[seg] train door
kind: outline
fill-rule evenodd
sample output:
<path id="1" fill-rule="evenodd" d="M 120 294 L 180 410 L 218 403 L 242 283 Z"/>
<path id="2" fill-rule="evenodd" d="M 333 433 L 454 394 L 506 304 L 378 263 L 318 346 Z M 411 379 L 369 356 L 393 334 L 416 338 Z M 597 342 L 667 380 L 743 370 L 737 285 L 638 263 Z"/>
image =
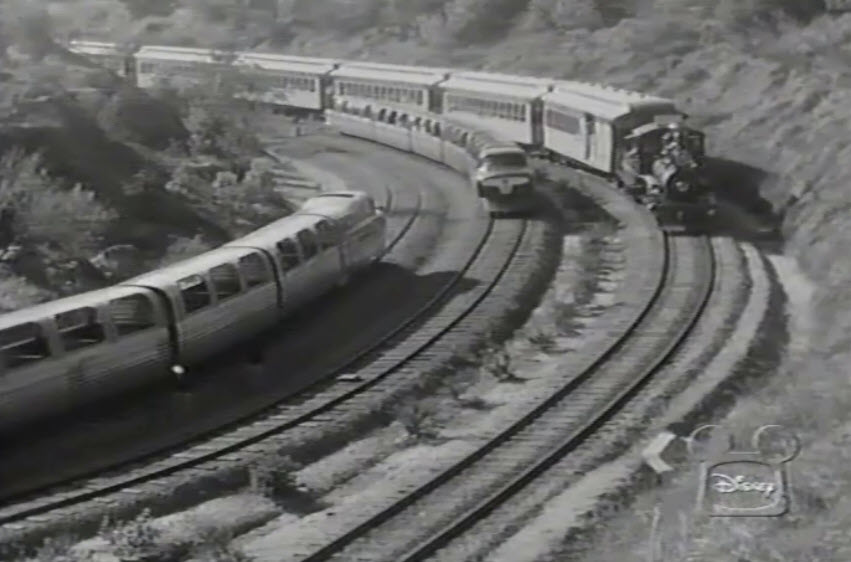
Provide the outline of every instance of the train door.
<path id="1" fill-rule="evenodd" d="M 320 247 L 316 234 L 311 228 L 305 228 L 296 233 L 296 239 L 302 253 L 303 260 L 299 271 L 303 273 L 299 280 L 299 290 L 304 296 L 304 300 L 311 300 L 325 291 L 329 285 L 329 261 Z"/>
<path id="2" fill-rule="evenodd" d="M 596 126 L 594 118 L 591 114 L 584 114 L 585 136 L 585 152 L 584 159 L 586 163 L 594 164 L 596 157 L 596 136 Z"/>
<path id="3" fill-rule="evenodd" d="M 276 257 L 281 273 L 281 294 L 279 300 L 282 305 L 282 312 L 288 312 L 295 308 L 308 297 L 307 293 L 308 275 L 302 262 L 307 261 L 302 258 L 298 244 L 292 238 L 288 237 L 279 241 L 276 245 Z"/>
<path id="4" fill-rule="evenodd" d="M 595 168 L 599 169 L 607 173 L 612 173 L 614 170 L 614 144 L 612 123 L 599 120 L 596 124 L 596 155 Z"/>
<path id="5" fill-rule="evenodd" d="M 316 223 L 316 236 L 319 252 L 316 258 L 316 267 L 322 280 L 321 285 L 324 291 L 336 283 L 344 274 L 347 269 L 345 254 L 342 247 L 343 240 L 340 225 L 329 219 L 322 219 Z"/>
<path id="6" fill-rule="evenodd" d="M 531 143 L 538 146 L 544 146 L 543 100 L 534 100 L 530 103 L 524 105 L 524 118 L 530 119 Z"/>

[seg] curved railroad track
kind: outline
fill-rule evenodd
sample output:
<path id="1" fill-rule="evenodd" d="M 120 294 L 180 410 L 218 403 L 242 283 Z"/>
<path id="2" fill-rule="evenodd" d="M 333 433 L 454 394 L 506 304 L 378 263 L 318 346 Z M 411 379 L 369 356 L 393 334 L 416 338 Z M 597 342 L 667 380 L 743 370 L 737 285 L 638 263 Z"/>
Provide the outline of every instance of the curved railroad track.
<path id="1" fill-rule="evenodd" d="M 589 357 L 583 366 L 567 375 L 547 399 L 508 427 L 499 431 L 475 450 L 423 484 L 403 487 L 382 502 L 364 503 L 360 512 L 348 518 L 338 511 L 337 535 L 325 543 L 322 536 L 306 536 L 295 545 L 278 543 L 278 552 L 264 548 L 261 541 L 247 552 L 257 560 L 367 560 L 410 561 L 426 559 L 515 494 L 596 431 L 651 379 L 688 335 L 711 296 L 715 277 L 715 265 L 712 247 L 706 238 L 665 237 L 658 274 L 647 274 L 636 289 L 646 297 L 630 314 L 620 316 L 622 324 L 606 326 L 608 335 L 617 334 L 600 353 Z"/>
<path id="2" fill-rule="evenodd" d="M 463 320 L 475 322 L 480 304 L 498 285 L 507 269 L 542 227 L 530 228 L 526 221 L 494 221 L 480 217 L 474 220 L 453 208 L 447 224 L 455 242 L 435 257 L 420 273 L 445 272 L 443 285 L 414 313 L 392 331 L 368 346 L 335 361 L 333 368 L 326 368 L 324 382 L 315 385 L 296 400 L 277 401 L 260 415 L 244 418 L 227 430 L 197 442 L 176 453 L 168 452 L 91 479 L 66 483 L 0 509 L 0 544 L 16 541 L 27 545 L 55 532 L 71 521 L 75 530 L 96 528 L 105 512 L 120 516 L 124 508 L 132 511 L 141 496 L 155 497 L 160 490 L 192 479 L 199 491 L 209 478 L 229 480 L 230 487 L 246 485 L 252 456 L 270 448 L 293 432 L 341 422 L 346 415 L 366 416 L 375 410 L 369 403 L 415 381 L 424 364 L 430 364 L 429 348 Z M 344 381 L 332 377 L 341 373 L 350 374 Z"/>

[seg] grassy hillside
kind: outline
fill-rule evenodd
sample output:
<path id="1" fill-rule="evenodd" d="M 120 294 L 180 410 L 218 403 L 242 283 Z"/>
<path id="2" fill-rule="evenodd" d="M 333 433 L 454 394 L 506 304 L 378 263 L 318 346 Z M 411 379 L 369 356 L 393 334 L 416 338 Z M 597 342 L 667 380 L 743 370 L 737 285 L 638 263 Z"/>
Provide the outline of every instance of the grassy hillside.
<path id="1" fill-rule="evenodd" d="M 145 92 L 85 59 L 66 50 L 60 41 L 70 30 L 92 22 L 121 23 L 114 2 L 56 2 L 45 7 L 23 2 L 0 2 L 0 171 L 0 263 L 0 281 L 10 288 L 0 310 L 8 310 L 46 299 L 102 286 L 181 256 L 185 257 L 244 233 L 286 213 L 290 208 L 269 189 L 270 174 L 252 166 L 252 159 L 260 154 L 252 120 L 257 116 L 234 101 L 232 89 L 212 87 L 214 76 L 194 87 Z M 99 259 L 101 250 L 116 251 L 126 259 Z"/>
<path id="2" fill-rule="evenodd" d="M 714 561 L 848 560 L 851 539 L 841 531 L 851 525 L 851 511 L 840 498 L 851 489 L 846 442 L 851 426 L 851 384 L 846 367 L 851 361 L 851 263 L 845 249 L 851 244 L 848 211 L 851 207 L 851 112 L 847 111 L 851 100 L 851 16 L 821 14 L 821 1 L 721 0 L 640 0 L 617 2 L 582 0 L 532 0 L 524 3 L 495 0 L 457 0 L 450 2 L 380 2 L 375 20 L 341 9 L 342 1 L 295 3 L 287 51 L 306 54 L 343 56 L 392 62 L 449 65 L 534 75 L 593 80 L 675 98 L 709 136 L 709 152 L 748 174 L 727 175 L 717 187 L 736 200 L 767 203 L 781 221 L 787 251 L 817 286 L 812 302 L 813 321 L 809 347 L 789 351 L 782 371 L 768 374 L 736 408 L 729 423 L 748 427 L 778 422 L 796 430 L 805 447 L 795 466 L 795 514 L 777 520 L 719 521 L 692 530 L 690 546 Z M 630 558 L 647 535 L 646 521 L 626 514 L 615 531 L 602 539 L 609 549 L 589 553 L 587 560 Z M 627 539 L 617 545 L 614 535 Z"/>

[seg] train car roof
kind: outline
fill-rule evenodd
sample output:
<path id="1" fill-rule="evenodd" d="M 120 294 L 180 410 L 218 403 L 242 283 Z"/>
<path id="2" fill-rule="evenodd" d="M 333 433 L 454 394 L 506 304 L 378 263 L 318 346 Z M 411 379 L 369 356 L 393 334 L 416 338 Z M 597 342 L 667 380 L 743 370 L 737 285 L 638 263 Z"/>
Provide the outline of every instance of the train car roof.
<path id="1" fill-rule="evenodd" d="M 484 72 L 460 71 L 452 73 L 447 81 L 442 84 L 443 89 L 451 90 L 458 90 L 477 93 L 501 95 L 531 100 L 539 97 L 550 91 L 555 80 L 548 78 L 541 78 Z"/>
<path id="2" fill-rule="evenodd" d="M 173 284 L 179 279 L 203 273 L 212 268 L 230 262 L 252 252 L 250 248 L 244 248 L 223 246 L 204 253 L 122 282 L 117 286 L 132 287 L 146 286 L 161 287 Z"/>
<path id="3" fill-rule="evenodd" d="M 338 62 L 332 59 L 328 59 L 304 57 L 296 57 L 281 55 L 277 55 L 270 53 L 259 53 L 252 52 L 248 53 L 241 53 L 235 63 L 239 65 L 255 66 L 264 69 L 280 71 L 287 71 L 307 73 L 322 75 L 326 74 L 333 70 L 337 67 Z"/>
<path id="4" fill-rule="evenodd" d="M 350 191 L 334 191 L 323 193 L 307 200 L 296 214 L 316 215 L 339 220 L 343 218 L 354 210 L 363 209 L 363 204 L 366 199 L 372 199 L 369 195 L 364 192 Z"/>
<path id="5" fill-rule="evenodd" d="M 112 300 L 141 293 L 141 288 L 118 285 L 109 287 L 91 291 L 54 300 L 0 315 L 0 330 L 26 323 L 33 322 L 65 312 L 81 308 L 96 306 Z"/>
<path id="6" fill-rule="evenodd" d="M 337 77 L 422 85 L 432 85 L 442 82 L 446 78 L 451 69 L 423 67 L 354 61 L 343 61 L 337 69 L 331 72 L 332 76 Z"/>
<path id="7" fill-rule="evenodd" d="M 215 56 L 232 56 L 236 53 L 229 53 L 225 51 L 219 51 L 208 49 L 181 47 L 157 46 L 143 46 L 137 52 L 135 56 L 139 58 L 196 62 L 216 62 Z"/>
<path id="8" fill-rule="evenodd" d="M 270 243 L 274 244 L 286 237 L 293 237 L 296 233 L 305 228 L 314 226 L 322 218 L 314 214 L 301 214 L 297 213 L 273 222 L 243 237 L 225 244 L 222 248 L 267 247 Z"/>
<path id="9" fill-rule="evenodd" d="M 563 81 L 557 84 L 553 91 L 543 97 L 544 101 L 564 106 L 573 109 L 587 112 L 609 120 L 613 120 L 638 110 L 645 110 L 676 111 L 674 102 L 668 99 L 646 95 L 636 92 L 595 84 Z"/>
<path id="10" fill-rule="evenodd" d="M 117 44 L 113 43 L 94 41 L 72 40 L 68 45 L 68 49 L 74 52 L 93 54 L 122 54 Z"/>

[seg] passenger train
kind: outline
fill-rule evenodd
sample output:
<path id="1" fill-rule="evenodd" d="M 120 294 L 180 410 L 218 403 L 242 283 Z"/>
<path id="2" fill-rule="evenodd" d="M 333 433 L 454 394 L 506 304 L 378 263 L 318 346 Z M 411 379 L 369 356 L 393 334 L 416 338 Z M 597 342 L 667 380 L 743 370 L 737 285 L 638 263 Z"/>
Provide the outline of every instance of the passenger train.
<path id="1" fill-rule="evenodd" d="M 277 323 L 298 308 L 346 281 L 383 256 L 387 221 L 370 196 L 360 191 L 326 192 L 306 202 L 299 211 L 212 251 L 110 287 L 64 298 L 0 316 L 0 433 L 91 403 L 177 376 L 185 376 L 186 368 L 199 363 L 242 340 L 248 339 Z"/>
<path id="2" fill-rule="evenodd" d="M 632 193 L 638 201 L 656 210 L 711 212 L 713 204 L 702 178 L 703 134 L 688 127 L 672 101 L 594 84 L 489 73 L 288 56 L 269 53 L 223 53 L 191 48 L 143 46 L 130 55 L 110 43 L 75 41 L 69 47 L 143 87 L 152 87 L 164 80 L 190 84 L 203 75 L 199 69 L 236 65 L 248 84 L 241 95 L 250 102 L 286 112 L 323 112 L 328 122 L 347 134 L 368 138 L 436 160 L 465 174 L 491 213 L 531 208 L 535 190 L 528 155 L 542 155 L 604 179 Z M 330 192 L 308 201 L 299 212 L 210 252 L 107 288 L 50 302 L 0 316 L 0 432 L 167 377 L 182 377 L 186 370 L 239 340 L 248 339 L 380 258 L 385 248 L 386 220 L 371 198 L 362 192 Z"/>
<path id="3" fill-rule="evenodd" d="M 242 94 L 245 99 L 287 112 L 321 112 L 346 134 L 358 135 L 427 156 L 451 166 L 459 150 L 465 153 L 464 171 L 470 172 L 471 182 L 493 211 L 528 209 L 532 178 L 528 163 L 518 156 L 501 160 L 517 164 L 503 167 L 492 182 L 479 181 L 491 173 L 482 163 L 489 159 L 481 153 L 485 137 L 499 151 L 514 143 L 531 155 L 540 155 L 597 176 L 621 188 L 659 215 L 693 224 L 714 213 L 715 202 L 703 174 L 704 134 L 685 125 L 687 116 L 670 100 L 595 84 L 547 78 L 320 58 L 295 57 L 271 53 L 245 52 L 231 56 L 254 91 Z M 143 45 L 134 55 L 125 55 L 116 48 L 110 56 L 107 43 L 77 41 L 69 45 L 72 50 L 95 57 L 146 88 L 167 74 L 177 82 L 191 80 L 201 66 L 222 64 L 222 54 L 203 49 Z"/>

